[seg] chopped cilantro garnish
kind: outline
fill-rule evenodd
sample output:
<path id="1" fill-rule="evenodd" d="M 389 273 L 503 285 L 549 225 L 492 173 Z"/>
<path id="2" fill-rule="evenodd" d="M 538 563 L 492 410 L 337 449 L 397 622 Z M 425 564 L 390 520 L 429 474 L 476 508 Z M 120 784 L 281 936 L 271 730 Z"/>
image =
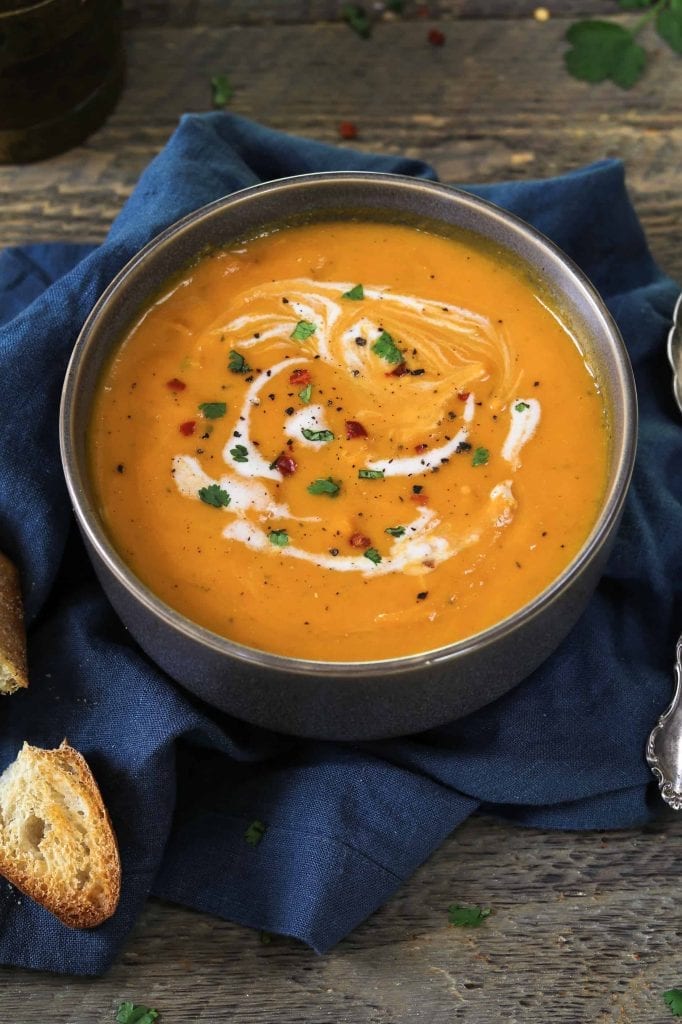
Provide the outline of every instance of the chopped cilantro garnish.
<path id="1" fill-rule="evenodd" d="M 359 479 L 384 479 L 384 470 L 359 469 L 358 474 Z"/>
<path id="2" fill-rule="evenodd" d="M 663 998 L 665 1002 L 671 1010 L 673 1016 L 682 1016 L 682 989 L 672 989 L 663 993 Z"/>
<path id="3" fill-rule="evenodd" d="M 403 362 L 403 355 L 396 345 L 391 335 L 387 331 L 382 331 L 377 340 L 371 346 L 371 350 L 382 359 L 391 364 L 398 364 Z"/>
<path id="4" fill-rule="evenodd" d="M 272 544 L 279 547 L 286 547 L 289 543 L 289 539 L 288 532 L 284 529 L 279 530 L 272 530 L 269 534 L 269 539 Z"/>
<path id="5" fill-rule="evenodd" d="M 235 350 L 231 350 L 229 354 L 228 368 L 232 373 L 242 374 L 250 372 L 251 367 L 247 363 L 243 355 Z"/>
<path id="6" fill-rule="evenodd" d="M 530 408 L 529 404 L 523 401 L 519 401 L 514 407 L 515 411 L 520 413 Z"/>
<path id="7" fill-rule="evenodd" d="M 451 925 L 462 927 L 479 927 L 483 920 L 491 914 L 491 908 L 475 907 L 477 906 L 468 907 L 457 904 L 453 904 L 448 909 L 448 920 Z"/>
<path id="8" fill-rule="evenodd" d="M 236 463 L 244 463 L 248 462 L 248 450 L 243 444 L 237 444 L 234 448 L 230 449 L 230 454 Z"/>
<path id="9" fill-rule="evenodd" d="M 301 433 L 306 440 L 317 442 L 330 442 L 335 440 L 335 436 L 330 430 L 321 430 L 315 431 L 303 427 Z"/>
<path id="10" fill-rule="evenodd" d="M 198 405 L 199 409 L 205 418 L 210 419 L 215 419 L 223 417 L 225 415 L 227 407 L 225 402 L 205 402 Z"/>
<path id="11" fill-rule="evenodd" d="M 398 526 L 396 527 L 387 527 L 384 532 L 392 536 L 397 538 L 402 537 L 405 533 L 405 528 L 402 526 Z"/>
<path id="12" fill-rule="evenodd" d="M 118 1008 L 116 1018 L 117 1024 L 151 1024 L 159 1017 L 158 1010 L 141 1005 L 136 1005 L 131 1002 L 121 1002 Z"/>
<path id="13" fill-rule="evenodd" d="M 226 74 L 219 74 L 211 77 L 210 82 L 212 89 L 212 103 L 215 108 L 221 108 L 225 106 L 230 102 L 234 90 Z"/>
<path id="14" fill-rule="evenodd" d="M 369 560 L 376 565 L 382 561 L 382 556 L 375 548 L 371 547 L 363 552 L 363 556 Z"/>
<path id="15" fill-rule="evenodd" d="M 342 298 L 357 301 L 364 299 L 364 288 L 362 284 L 357 284 L 345 293 L 342 293 Z"/>
<path id="16" fill-rule="evenodd" d="M 315 495 L 319 495 L 326 494 L 330 496 L 337 496 L 341 488 L 339 482 L 335 481 L 330 477 L 323 479 L 317 479 L 310 484 L 307 489 L 308 493 Z"/>
<path id="17" fill-rule="evenodd" d="M 477 447 L 474 451 L 472 458 L 472 466 L 476 467 L 487 464 L 489 460 L 489 450 L 484 447 Z"/>
<path id="18" fill-rule="evenodd" d="M 256 846 L 260 843 L 266 831 L 266 826 L 262 821 L 254 820 L 250 824 L 245 831 L 244 838 L 249 845 Z"/>
<path id="19" fill-rule="evenodd" d="M 231 499 L 228 493 L 217 484 L 212 484 L 203 488 L 198 491 L 198 496 L 202 502 L 216 508 L 228 507 L 230 503 Z"/>
<path id="20" fill-rule="evenodd" d="M 352 3 L 354 4 L 346 4 L 341 11 L 341 16 L 353 30 L 362 38 L 368 39 L 371 34 L 372 28 L 372 21 L 363 5 Z"/>
<path id="21" fill-rule="evenodd" d="M 312 383 L 308 383 L 298 394 L 299 399 L 305 404 L 309 404 L 312 394 L 313 387 Z"/>
<path id="22" fill-rule="evenodd" d="M 297 341 L 305 341 L 313 335 L 316 331 L 317 327 L 314 323 L 304 320 L 300 320 L 296 325 L 290 336 L 291 339 Z"/>

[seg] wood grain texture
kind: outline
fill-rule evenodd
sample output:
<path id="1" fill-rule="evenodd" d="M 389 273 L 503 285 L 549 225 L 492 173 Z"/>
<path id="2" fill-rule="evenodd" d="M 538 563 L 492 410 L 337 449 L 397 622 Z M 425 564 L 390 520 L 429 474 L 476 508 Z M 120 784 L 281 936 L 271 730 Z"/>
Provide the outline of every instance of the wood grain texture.
<path id="1" fill-rule="evenodd" d="M 444 180 L 455 183 L 547 176 L 608 155 L 623 158 L 633 199 L 661 266 L 682 280 L 682 63 L 650 33 L 644 41 L 653 58 L 645 79 L 628 94 L 609 84 L 594 88 L 571 80 L 563 70 L 564 35 L 570 18 L 612 14 L 616 0 L 565 0 L 546 3 L 553 15 L 546 24 L 533 20 L 534 0 L 443 0 L 428 5 L 429 19 L 420 16 L 417 2 L 407 4 L 407 17 L 384 20 L 366 44 L 339 21 L 340 1 L 317 0 L 126 0 L 128 83 L 116 113 L 84 146 L 44 163 L 20 168 L 0 167 L 0 245 L 47 239 L 100 241 L 146 165 L 173 131 L 181 112 L 209 109 L 209 76 L 226 70 L 236 88 L 232 110 L 284 130 L 335 143 L 340 120 L 357 122 L 360 148 L 420 157 L 432 163 Z M 682 859 L 682 819 L 670 816 L 652 828 L 604 834 L 568 834 L 516 829 L 479 818 L 468 822 L 422 867 L 393 900 L 323 959 L 288 938 L 265 945 L 249 929 L 151 901 L 118 963 L 104 980 L 64 979 L 8 969 L 0 970 L 1 1019 L 26 1024 L 110 1024 L 121 999 L 145 1002 L 162 1010 L 161 1024 L 273 1024 L 452 1024 L 549 1024 L 661 1024 L 671 1018 L 660 993 L 682 983 L 678 905 Z M 475 932 L 447 927 L 446 909 L 453 902 L 491 905 L 495 913 Z M 427 45 L 428 19 L 436 20 L 448 38 L 442 49 Z"/>
<path id="2" fill-rule="evenodd" d="M 151 901 L 122 957 L 103 980 L 63 979 L 8 969 L 0 970 L 0 1001 L 4 1020 L 32 1024 L 109 1024 L 121 999 L 145 1002 L 160 1010 L 162 1024 L 273 1024 L 400 1024 L 404 1022 L 504 1024 L 662 1024 L 670 1018 L 660 993 L 682 982 L 678 945 L 682 821 L 678 818 L 636 831 L 567 834 L 516 829 L 478 818 L 464 824 L 395 898 L 328 955 L 319 958 L 294 940 L 275 937 L 265 946 L 256 932 L 193 912 Z M 453 902 L 490 906 L 494 912 L 479 929 L 451 928 L 447 923 L 447 906 Z"/>

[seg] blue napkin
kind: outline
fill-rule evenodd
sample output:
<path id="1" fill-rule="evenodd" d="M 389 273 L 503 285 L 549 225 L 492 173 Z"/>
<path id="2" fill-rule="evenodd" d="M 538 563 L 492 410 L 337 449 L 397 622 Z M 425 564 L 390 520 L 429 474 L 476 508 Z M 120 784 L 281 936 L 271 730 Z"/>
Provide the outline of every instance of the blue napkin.
<path id="1" fill-rule="evenodd" d="M 7 250 L 0 258 L 0 545 L 21 567 L 29 629 L 30 688 L 1 702 L 0 768 L 13 760 L 23 740 L 52 748 L 65 737 L 86 756 L 100 784 L 120 842 L 124 878 L 120 908 L 108 923 L 90 932 L 71 931 L 6 883 L 0 881 L 0 963 L 90 975 L 105 971 L 120 950 L 149 893 L 257 928 L 298 937 L 319 951 L 325 951 L 388 899 L 454 828 L 477 809 L 525 825 L 564 829 L 628 827 L 648 821 L 659 806 L 643 756 L 646 735 L 671 695 L 673 645 L 682 620 L 682 432 L 672 398 L 664 342 L 677 289 L 656 268 L 626 193 L 621 164 L 608 160 L 553 180 L 482 186 L 473 191 L 523 216 L 556 241 L 593 279 L 619 323 L 634 363 L 642 408 L 637 468 L 616 547 L 590 607 L 556 655 L 504 699 L 450 726 L 400 740 L 353 744 L 301 741 L 259 730 L 196 703 L 147 659 L 124 630 L 94 579 L 73 521 L 58 459 L 57 405 L 67 359 L 83 320 L 106 284 L 138 249 L 171 221 L 233 190 L 282 175 L 332 169 L 373 169 L 433 178 L 431 169 L 415 161 L 364 154 L 289 137 L 228 114 L 186 116 L 164 150 L 149 166 L 102 246 L 36 245 Z M 268 824 L 257 846 L 245 842 L 245 831 L 254 819 Z"/>

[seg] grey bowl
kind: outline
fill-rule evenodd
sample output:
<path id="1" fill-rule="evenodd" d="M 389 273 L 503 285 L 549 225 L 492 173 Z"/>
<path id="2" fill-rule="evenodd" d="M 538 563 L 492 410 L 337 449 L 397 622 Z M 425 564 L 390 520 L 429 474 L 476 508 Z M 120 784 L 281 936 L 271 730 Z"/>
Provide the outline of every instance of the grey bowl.
<path id="1" fill-rule="evenodd" d="M 64 472 L 79 525 L 99 579 L 115 610 L 144 650 L 177 682 L 211 705 L 252 723 L 294 735 L 347 740 L 394 736 L 433 727 L 466 714 L 501 696 L 541 664 L 567 635 L 584 608 L 601 575 L 619 520 L 634 464 L 637 412 L 631 366 L 619 332 L 601 299 L 580 271 L 549 241 L 519 219 L 476 197 L 438 184 L 385 174 L 336 172 L 285 179 L 247 189 L 194 212 L 155 238 L 117 275 L 93 309 L 76 344 L 65 379 L 60 418 L 60 437 Z M 533 601 L 494 627 L 444 648 L 390 660 L 346 663 L 301 660 L 268 653 L 227 640 L 193 623 L 162 602 L 136 578 L 112 546 L 98 515 L 87 470 L 86 443 L 93 392 L 105 361 L 145 302 L 176 272 L 201 252 L 296 217 L 315 219 L 354 215 L 403 222 L 445 233 L 462 229 L 473 231 L 511 253 L 537 275 L 560 302 L 597 371 L 609 407 L 612 436 L 608 481 L 599 518 L 582 549 L 562 574 Z"/>

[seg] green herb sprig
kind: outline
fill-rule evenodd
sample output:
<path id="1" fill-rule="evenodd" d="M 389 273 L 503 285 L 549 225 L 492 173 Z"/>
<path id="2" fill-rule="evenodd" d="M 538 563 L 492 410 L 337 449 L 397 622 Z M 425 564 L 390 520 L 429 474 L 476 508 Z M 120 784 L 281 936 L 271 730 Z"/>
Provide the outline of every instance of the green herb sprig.
<path id="1" fill-rule="evenodd" d="M 448 909 L 448 918 L 449 924 L 459 927 L 479 927 L 484 920 L 491 914 L 491 909 L 482 907 L 453 904 Z"/>
<path id="2" fill-rule="evenodd" d="M 131 1002 L 127 1001 L 121 1003 L 118 1008 L 115 1020 L 119 1024 L 152 1024 L 159 1017 L 158 1010 L 141 1005 L 136 1005 Z"/>
<path id="3" fill-rule="evenodd" d="M 641 32 L 648 24 L 653 23 L 658 34 L 676 53 L 682 53 L 682 0 L 616 0 L 621 10 L 643 10 L 643 14 L 630 28 L 615 23 L 597 19 L 584 20 L 574 23 L 569 29 L 565 37 L 572 47 L 565 53 L 565 62 L 568 72 L 578 79 L 593 83 L 598 83 L 609 80 L 624 89 L 629 89 L 640 79 L 646 68 L 648 57 L 646 52 L 637 40 Z"/>

